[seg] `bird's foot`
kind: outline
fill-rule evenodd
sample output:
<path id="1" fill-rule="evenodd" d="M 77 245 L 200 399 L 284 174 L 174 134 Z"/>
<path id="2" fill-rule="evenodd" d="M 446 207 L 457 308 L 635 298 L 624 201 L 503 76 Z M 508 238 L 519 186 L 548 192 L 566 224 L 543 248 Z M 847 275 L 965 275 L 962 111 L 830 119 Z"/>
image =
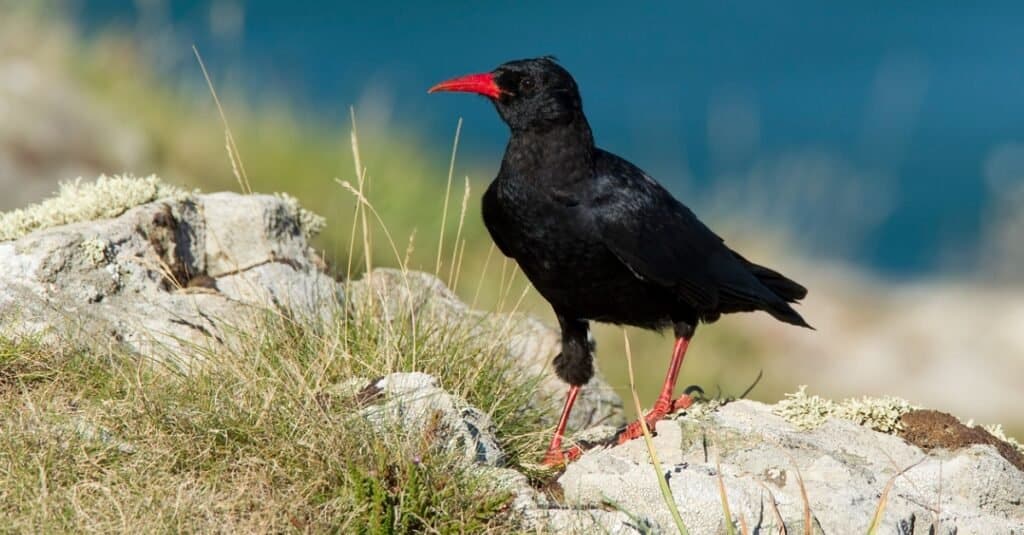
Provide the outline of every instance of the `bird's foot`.
<path id="1" fill-rule="evenodd" d="M 659 399 L 651 411 L 644 417 L 647 427 L 653 435 L 655 431 L 656 423 L 668 415 L 690 407 L 694 402 L 694 398 L 687 394 L 685 394 L 673 401 Z M 623 444 L 631 440 L 643 436 L 642 420 L 638 419 L 625 427 L 618 435 L 615 440 L 616 444 Z"/>
<path id="2" fill-rule="evenodd" d="M 564 451 L 560 449 L 549 449 L 542 460 L 541 465 L 548 468 L 559 468 L 570 462 L 577 460 L 582 454 L 582 449 L 578 446 L 574 446 Z"/>

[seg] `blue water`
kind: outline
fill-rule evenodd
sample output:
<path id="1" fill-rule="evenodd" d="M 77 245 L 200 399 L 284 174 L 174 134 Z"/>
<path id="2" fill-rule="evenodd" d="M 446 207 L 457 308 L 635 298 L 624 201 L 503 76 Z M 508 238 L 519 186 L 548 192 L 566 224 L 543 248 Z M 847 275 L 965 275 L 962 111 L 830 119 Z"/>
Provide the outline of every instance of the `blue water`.
<path id="1" fill-rule="evenodd" d="M 245 2 L 242 30 L 229 39 L 210 32 L 210 2 L 168 1 L 159 17 L 173 25 L 186 57 L 190 41 L 198 44 L 211 64 L 231 66 L 255 93 L 268 89 L 319 109 L 324 120 L 345 122 L 348 106 L 371 96 L 390 104 L 396 122 L 415 125 L 446 154 L 456 117 L 465 117 L 463 153 L 496 169 L 507 133 L 484 99 L 450 95 L 426 95 L 425 88 L 446 77 L 489 69 L 506 59 L 554 53 L 577 78 L 599 144 L 636 162 L 684 198 L 701 199 L 718 190 L 733 190 L 736 210 L 750 210 L 784 224 L 813 252 L 837 255 L 895 277 L 971 268 L 994 197 L 984 177 L 984 162 L 998 145 L 1024 140 L 1024 2 L 986 3 L 983 9 L 964 2 L 684 2 L 634 3 L 584 1 L 503 3 L 485 7 L 472 3 L 420 2 L 402 6 L 386 2 Z M 157 14 L 148 10 L 141 20 L 136 2 L 89 0 L 76 8 L 91 29 L 115 24 L 140 29 Z M 184 74 L 199 77 L 192 65 Z"/>

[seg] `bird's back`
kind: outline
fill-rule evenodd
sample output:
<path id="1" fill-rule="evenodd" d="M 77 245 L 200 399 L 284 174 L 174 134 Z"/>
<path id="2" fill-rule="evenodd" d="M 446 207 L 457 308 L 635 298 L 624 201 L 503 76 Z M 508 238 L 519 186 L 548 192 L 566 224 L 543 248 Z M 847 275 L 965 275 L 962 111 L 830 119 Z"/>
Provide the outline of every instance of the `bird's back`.
<path id="1" fill-rule="evenodd" d="M 730 248 L 691 211 L 651 177 L 626 160 L 608 152 L 598 150 L 596 183 L 598 189 L 590 211 L 594 216 L 604 244 L 639 277 L 655 282 L 679 296 L 681 305 L 694 310 L 700 319 L 711 322 L 723 313 L 764 310 L 781 320 L 799 325 L 807 325 L 788 304 L 804 297 L 807 289 L 775 271 L 748 261 Z"/>

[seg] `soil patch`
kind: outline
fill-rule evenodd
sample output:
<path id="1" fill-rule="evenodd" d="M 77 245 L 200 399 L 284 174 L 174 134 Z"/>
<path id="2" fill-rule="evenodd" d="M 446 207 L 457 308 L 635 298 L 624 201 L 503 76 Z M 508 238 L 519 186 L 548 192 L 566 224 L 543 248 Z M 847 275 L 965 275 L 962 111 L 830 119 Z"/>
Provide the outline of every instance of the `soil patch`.
<path id="1" fill-rule="evenodd" d="M 902 430 L 898 433 L 903 439 L 927 451 L 940 448 L 954 451 L 975 444 L 983 444 L 992 445 L 1009 462 L 1024 473 L 1024 456 L 1010 444 L 997 438 L 980 426 L 969 427 L 960 422 L 957 418 L 949 414 L 933 410 L 915 410 L 901 416 Z"/>

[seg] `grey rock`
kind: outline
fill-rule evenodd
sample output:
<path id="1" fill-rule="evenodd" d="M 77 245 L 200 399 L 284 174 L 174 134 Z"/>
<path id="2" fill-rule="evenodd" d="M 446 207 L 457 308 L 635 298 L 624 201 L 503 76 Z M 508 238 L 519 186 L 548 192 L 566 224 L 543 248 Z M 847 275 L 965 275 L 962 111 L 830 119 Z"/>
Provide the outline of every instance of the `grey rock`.
<path id="1" fill-rule="evenodd" d="M 872 520 L 887 483 L 900 472 L 889 494 L 881 525 L 881 533 L 1013 533 L 1024 533 L 1024 475 L 989 446 L 974 446 L 958 451 L 927 454 L 899 438 L 846 421 L 831 419 L 814 431 L 801 431 L 773 413 L 771 406 L 751 401 L 737 401 L 699 418 L 684 415 L 658 424 L 654 443 L 681 515 L 692 533 L 726 533 L 719 489 L 719 476 L 725 486 L 735 527 L 741 517 L 751 530 L 774 534 L 778 528 L 771 505 L 774 501 L 789 533 L 802 533 L 804 508 L 798 481 L 802 475 L 817 532 L 832 533 L 864 532 Z M 635 440 L 621 446 L 588 451 L 559 478 L 568 504 L 583 511 L 611 503 L 624 511 L 652 519 L 661 531 L 675 528 L 660 491 L 644 440 Z M 611 531 L 623 527 L 614 521 L 603 526 Z"/>
<path id="2" fill-rule="evenodd" d="M 120 342 L 132 351 L 185 365 L 224 344 L 230 344 L 235 333 L 251 324 L 256 315 L 272 307 L 296 316 L 328 314 L 340 307 L 343 287 L 324 272 L 322 262 L 311 249 L 292 204 L 277 196 L 216 193 L 183 199 L 166 199 L 131 208 L 119 217 L 65 225 L 37 231 L 16 240 L 0 243 L 0 331 L 9 336 L 34 335 L 53 342 L 87 340 L 101 343 Z"/>
<path id="3" fill-rule="evenodd" d="M 376 381 L 366 388 L 373 389 L 373 396 L 382 396 L 382 402 L 370 404 L 360 412 L 380 434 L 396 429 L 415 435 L 431 436 L 435 444 L 449 451 L 459 452 L 467 463 L 475 463 L 488 466 L 500 466 L 504 461 L 504 454 L 498 445 L 493 424 L 488 416 L 460 398 L 449 393 L 439 386 L 437 379 L 424 373 L 415 372 L 411 373 L 392 373 Z"/>

